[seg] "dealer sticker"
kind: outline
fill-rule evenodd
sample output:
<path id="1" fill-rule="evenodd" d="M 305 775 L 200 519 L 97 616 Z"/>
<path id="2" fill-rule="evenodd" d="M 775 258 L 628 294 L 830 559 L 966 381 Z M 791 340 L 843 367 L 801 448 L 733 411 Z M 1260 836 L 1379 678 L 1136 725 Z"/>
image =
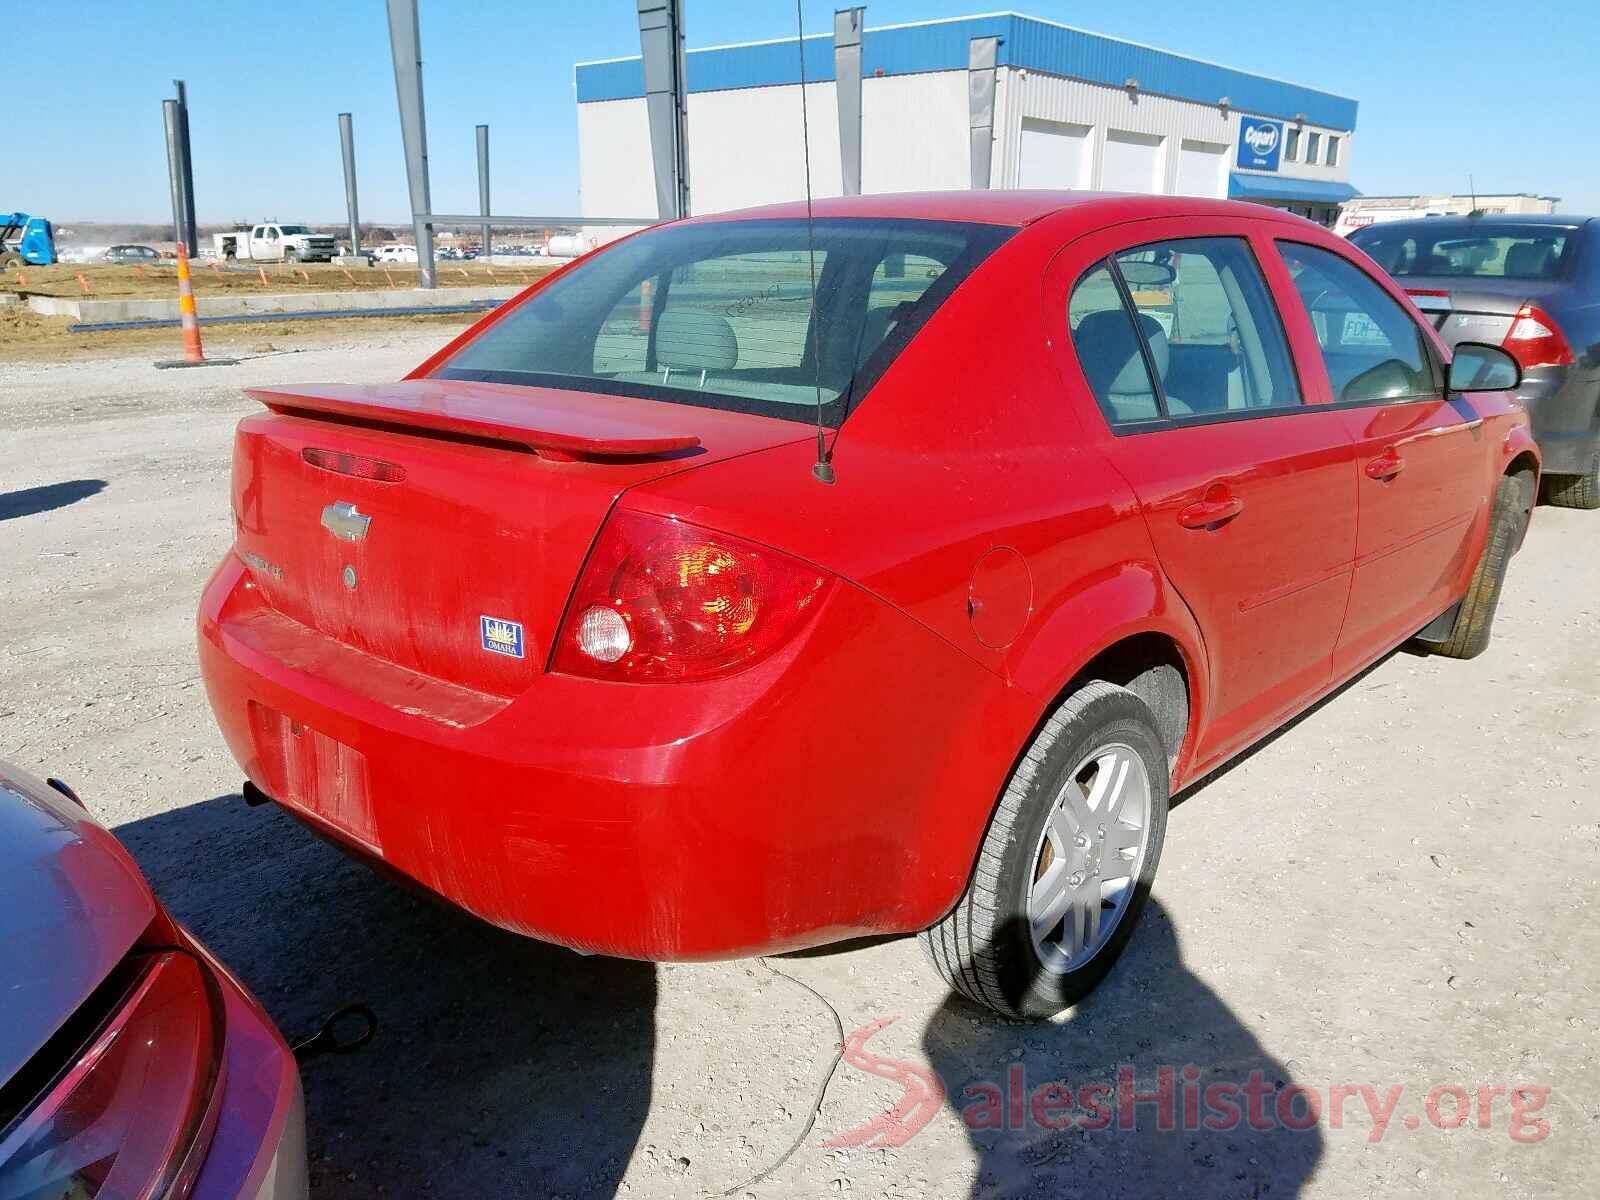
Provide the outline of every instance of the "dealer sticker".
<path id="1" fill-rule="evenodd" d="M 524 635 L 522 623 L 484 615 L 479 617 L 482 649 L 490 652 L 520 659 L 524 658 Z"/>

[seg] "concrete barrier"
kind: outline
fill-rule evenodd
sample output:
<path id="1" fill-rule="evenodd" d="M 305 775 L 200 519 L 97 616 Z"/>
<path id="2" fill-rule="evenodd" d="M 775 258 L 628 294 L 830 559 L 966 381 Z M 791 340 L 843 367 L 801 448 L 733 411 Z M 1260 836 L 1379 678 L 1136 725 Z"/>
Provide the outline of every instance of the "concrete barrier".
<path id="1" fill-rule="evenodd" d="M 378 312 L 390 309 L 423 310 L 432 307 L 447 308 L 467 303 L 504 300 L 522 291 L 525 284 L 420 289 L 264 294 L 240 293 L 196 297 L 200 319 L 272 313 L 364 310 Z M 27 300 L 32 311 L 49 316 L 69 316 L 84 324 L 145 320 L 178 320 L 178 298 L 163 299 L 147 298 L 108 299 L 31 296 Z"/>

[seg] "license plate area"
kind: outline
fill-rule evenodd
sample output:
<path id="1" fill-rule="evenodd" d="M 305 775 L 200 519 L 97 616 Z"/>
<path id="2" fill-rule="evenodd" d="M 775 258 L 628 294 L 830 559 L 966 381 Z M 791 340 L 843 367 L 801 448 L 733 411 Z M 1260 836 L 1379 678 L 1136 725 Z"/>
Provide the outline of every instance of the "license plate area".
<path id="1" fill-rule="evenodd" d="M 372 809 L 366 760 L 358 751 L 269 707 L 251 701 L 250 720 L 264 790 L 274 799 L 306 812 L 381 855 L 381 846 Z"/>

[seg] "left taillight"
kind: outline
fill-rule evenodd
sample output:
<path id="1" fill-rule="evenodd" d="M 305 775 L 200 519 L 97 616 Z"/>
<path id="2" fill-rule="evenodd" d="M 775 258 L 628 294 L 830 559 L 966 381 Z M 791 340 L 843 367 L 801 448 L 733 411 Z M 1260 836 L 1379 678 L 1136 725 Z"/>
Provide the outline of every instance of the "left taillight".
<path id="1" fill-rule="evenodd" d="M 186 1195 L 193 1183 L 215 1114 L 212 1102 L 220 1081 L 222 1037 L 221 1000 L 205 967 L 185 951 L 164 951 L 135 956 L 122 966 L 122 989 L 109 1017 L 97 1022 L 62 1068 L 54 1072 L 32 1101 L 0 1130 L 0 1197 L 66 1196 L 148 1200 Z"/>
<path id="2" fill-rule="evenodd" d="M 1512 355 L 1524 369 L 1541 366 L 1570 365 L 1575 361 L 1570 343 L 1553 317 L 1538 305 L 1525 303 L 1519 309 L 1502 343 L 1502 348 Z"/>
<path id="3" fill-rule="evenodd" d="M 755 542 L 665 518 L 621 511 L 608 520 L 578 582 L 556 643 L 551 668 L 560 672 L 616 681 L 665 682 L 713 678 L 749 666 L 792 637 L 819 605 L 832 577 L 807 563 Z"/>

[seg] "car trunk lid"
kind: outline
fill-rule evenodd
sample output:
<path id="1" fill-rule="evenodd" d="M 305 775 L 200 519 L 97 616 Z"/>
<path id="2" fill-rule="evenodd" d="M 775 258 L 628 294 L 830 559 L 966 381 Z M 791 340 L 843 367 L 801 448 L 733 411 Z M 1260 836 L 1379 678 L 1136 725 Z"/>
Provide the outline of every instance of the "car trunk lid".
<path id="1" fill-rule="evenodd" d="M 1447 344 L 1453 346 L 1460 342 L 1476 342 L 1500 345 L 1509 331 L 1518 309 L 1525 303 L 1539 303 L 1561 285 L 1525 279 L 1506 279 L 1482 277 L 1408 276 L 1400 281 L 1416 305 L 1433 324 Z"/>
<path id="2" fill-rule="evenodd" d="M 251 390 L 268 411 L 240 422 L 235 447 L 233 494 L 237 550 L 266 604 L 277 613 L 347 647 L 421 674 L 496 695 L 517 695 L 542 668 L 579 568 L 600 526 L 620 494 L 638 483 L 807 436 L 795 422 L 627 397 L 483 382 L 418 380 L 377 386 L 319 385 Z"/>

